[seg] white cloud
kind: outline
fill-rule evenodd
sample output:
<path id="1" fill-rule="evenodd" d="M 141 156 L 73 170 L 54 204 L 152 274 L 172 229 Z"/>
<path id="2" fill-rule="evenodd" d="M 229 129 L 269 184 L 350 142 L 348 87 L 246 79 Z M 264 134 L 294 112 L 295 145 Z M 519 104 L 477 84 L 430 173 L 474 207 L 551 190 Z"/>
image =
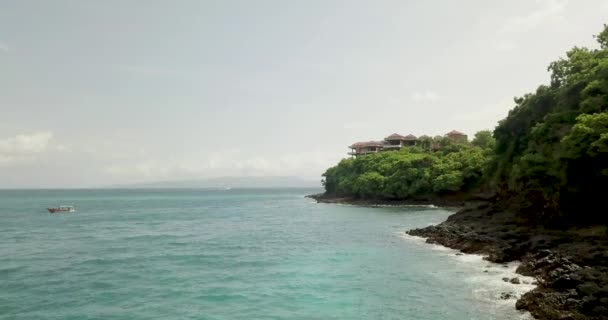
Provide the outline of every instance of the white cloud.
<path id="1" fill-rule="evenodd" d="M 40 132 L 42 133 L 26 134 L 21 134 L 0 140 L 0 164 L 7 164 L 19 161 L 30 160 L 36 156 L 49 150 L 51 140 L 54 135 L 50 132 Z"/>
<path id="2" fill-rule="evenodd" d="M 564 12 L 568 2 L 567 0 L 536 0 L 537 8 L 528 12 L 528 13 L 522 15 L 511 17 L 505 20 L 499 30 L 499 34 L 525 32 L 538 26 L 546 22 L 546 21 L 560 17 Z"/>
<path id="3" fill-rule="evenodd" d="M 328 167 L 339 161 L 341 157 L 336 157 L 334 153 L 327 153 L 316 151 L 297 153 L 274 157 L 269 157 L 253 155 L 248 155 L 238 150 L 225 150 L 211 153 L 201 157 L 196 155 L 186 155 L 177 159 L 150 159 L 133 162 L 129 164 L 117 164 L 106 167 L 103 171 L 118 180 L 133 181 L 140 181 L 145 180 L 150 181 L 187 179 L 207 177 L 236 176 L 288 176 L 299 175 L 305 177 L 317 177 Z"/>
<path id="4" fill-rule="evenodd" d="M 411 99 L 417 102 L 434 102 L 439 101 L 440 97 L 437 93 L 433 91 L 427 90 L 428 91 L 418 92 L 412 94 Z"/>
<path id="5" fill-rule="evenodd" d="M 0 140 L 0 154 L 9 155 L 23 155 L 44 152 L 47 148 L 52 137 L 53 136 L 51 132 L 41 132 L 43 133 L 25 134 L 20 134 L 15 136 Z"/>

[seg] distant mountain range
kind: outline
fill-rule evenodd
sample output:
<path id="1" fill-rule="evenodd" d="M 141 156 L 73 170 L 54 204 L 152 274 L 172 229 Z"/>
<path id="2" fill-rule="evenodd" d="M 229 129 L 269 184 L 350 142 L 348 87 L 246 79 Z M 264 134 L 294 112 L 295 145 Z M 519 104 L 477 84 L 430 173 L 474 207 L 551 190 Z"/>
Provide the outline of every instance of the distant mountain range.
<path id="1" fill-rule="evenodd" d="M 270 176 L 268 177 L 227 177 L 204 179 L 183 180 L 171 181 L 164 181 L 136 184 L 112 186 L 122 188 L 321 188 L 321 184 L 319 180 L 310 180 L 297 177 L 282 176 L 276 177 Z"/>

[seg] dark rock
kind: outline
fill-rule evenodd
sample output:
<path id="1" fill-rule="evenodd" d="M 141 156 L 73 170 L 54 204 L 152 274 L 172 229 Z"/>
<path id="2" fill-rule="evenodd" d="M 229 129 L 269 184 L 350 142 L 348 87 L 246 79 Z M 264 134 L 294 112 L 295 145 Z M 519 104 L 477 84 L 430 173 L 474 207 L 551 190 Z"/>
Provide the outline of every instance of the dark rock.
<path id="1" fill-rule="evenodd" d="M 509 282 L 513 284 L 520 284 L 520 279 L 516 277 L 515 277 L 511 279 L 510 280 Z"/>
<path id="2" fill-rule="evenodd" d="M 440 225 L 419 229 L 409 230 L 408 234 L 427 238 L 427 242 L 439 244 L 468 253 L 484 254 L 487 261 L 501 263 L 507 269 L 506 263 L 517 260 L 522 261 L 515 272 L 537 279 L 531 283 L 537 287 L 518 298 L 516 305 L 517 309 L 529 311 L 536 319 L 571 319 L 575 320 L 594 319 L 608 319 L 608 228 L 604 226 L 594 226 L 582 228 L 554 229 L 537 225 L 521 219 L 517 212 L 508 211 L 507 206 L 486 203 L 479 207 L 469 206 L 452 215 Z M 504 282 L 526 283 L 518 278 L 503 278 Z M 504 292 L 500 298 L 512 298 Z"/>
<path id="3" fill-rule="evenodd" d="M 598 287 L 597 283 L 591 282 L 587 282 L 577 286 L 576 291 L 583 295 L 593 295 L 597 294 L 600 290 L 599 285 Z"/>
<path id="4" fill-rule="evenodd" d="M 505 282 L 509 282 L 510 279 L 508 277 L 504 277 L 501 279 Z"/>
<path id="5" fill-rule="evenodd" d="M 503 292 L 500 297 L 501 299 L 506 300 L 511 299 L 516 297 L 516 295 L 512 292 Z"/>

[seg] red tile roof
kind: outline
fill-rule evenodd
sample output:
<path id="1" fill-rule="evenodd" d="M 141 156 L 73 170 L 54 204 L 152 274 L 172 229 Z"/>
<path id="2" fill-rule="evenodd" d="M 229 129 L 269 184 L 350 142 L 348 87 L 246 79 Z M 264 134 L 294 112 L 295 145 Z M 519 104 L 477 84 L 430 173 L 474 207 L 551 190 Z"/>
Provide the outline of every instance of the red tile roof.
<path id="1" fill-rule="evenodd" d="M 383 146 L 386 144 L 382 141 L 369 141 L 367 142 L 359 142 L 352 144 L 349 148 L 370 147 L 373 146 Z"/>
<path id="2" fill-rule="evenodd" d="M 411 134 L 409 134 L 403 138 L 405 139 L 403 140 L 418 140 L 417 137 Z"/>
<path id="3" fill-rule="evenodd" d="M 467 135 L 463 133 L 455 130 L 450 131 L 452 132 L 447 133 L 447 135 Z"/>
<path id="4" fill-rule="evenodd" d="M 385 140 L 403 140 L 407 137 L 405 137 L 399 134 L 395 133 L 392 134 L 385 138 Z"/>

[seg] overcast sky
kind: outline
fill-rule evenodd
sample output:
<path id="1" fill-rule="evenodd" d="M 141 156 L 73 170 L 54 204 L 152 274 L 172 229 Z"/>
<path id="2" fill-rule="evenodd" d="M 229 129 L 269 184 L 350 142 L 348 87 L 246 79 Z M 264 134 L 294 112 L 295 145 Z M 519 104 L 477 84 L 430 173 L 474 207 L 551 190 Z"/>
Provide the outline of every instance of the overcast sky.
<path id="1" fill-rule="evenodd" d="M 437 135 L 456 129 L 471 134 L 482 129 L 492 129 L 513 105 L 512 99 L 548 82 L 547 65 L 575 45 L 594 46 L 593 37 L 608 20 L 608 0 L 431 1 L 379 0 L 227 1 L 68 1 L 0 1 L 0 187 L 89 187 L 138 182 L 226 176 L 288 175 L 317 179 L 327 167 L 346 156 L 347 146 L 356 141 L 381 139 L 392 133 Z"/>

